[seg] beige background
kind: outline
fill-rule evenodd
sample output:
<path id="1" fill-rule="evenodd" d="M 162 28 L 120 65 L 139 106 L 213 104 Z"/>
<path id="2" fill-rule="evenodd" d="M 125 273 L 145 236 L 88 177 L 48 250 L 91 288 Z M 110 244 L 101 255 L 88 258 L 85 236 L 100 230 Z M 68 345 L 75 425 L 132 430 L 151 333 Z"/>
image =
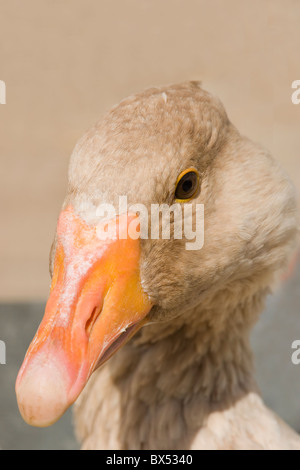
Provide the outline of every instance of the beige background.
<path id="1" fill-rule="evenodd" d="M 66 186 L 68 159 L 77 139 L 112 105 L 129 94 L 147 87 L 191 79 L 201 79 L 204 87 L 218 95 L 226 106 L 230 118 L 243 133 L 264 144 L 283 164 L 300 189 L 300 106 L 291 103 L 291 83 L 300 77 L 300 2 L 296 0 L 23 0 L 0 0 L 0 79 L 7 83 L 7 105 L 0 105 L 0 153 L 1 163 L 0 186 L 1 216 L 0 247 L 0 301 L 25 300 L 45 300 L 49 289 L 48 253 Z"/>

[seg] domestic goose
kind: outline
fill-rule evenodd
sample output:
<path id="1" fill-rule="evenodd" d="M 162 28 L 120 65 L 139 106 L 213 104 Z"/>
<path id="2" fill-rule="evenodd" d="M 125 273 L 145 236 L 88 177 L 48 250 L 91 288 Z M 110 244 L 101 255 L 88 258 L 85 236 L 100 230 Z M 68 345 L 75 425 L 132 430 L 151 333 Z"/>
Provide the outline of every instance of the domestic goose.
<path id="1" fill-rule="evenodd" d="M 197 82 L 188 82 L 148 90 L 129 97 L 113 108 L 76 145 L 70 161 L 68 190 L 59 219 L 50 258 L 52 282 L 44 318 L 28 350 L 16 382 L 17 399 L 21 414 L 30 425 L 43 426 L 53 424 L 74 401 L 76 431 L 84 449 L 300 449 L 300 436 L 263 404 L 254 377 L 249 333 L 264 306 L 264 302 L 284 269 L 295 246 L 297 235 L 297 213 L 293 188 L 287 176 L 267 151 L 240 134 L 228 118 L 223 105 Z M 151 222 L 142 238 L 142 211 L 133 208 L 146 207 L 149 215 L 153 204 L 177 205 L 182 213 L 189 204 L 194 215 L 198 206 L 204 208 L 204 242 L 196 249 L 188 248 L 186 235 L 175 237 L 175 211 L 171 217 L 171 237 L 151 237 Z M 114 217 L 97 209 L 105 203 L 117 209 Z M 127 197 L 128 211 L 119 210 L 120 196 Z M 129 236 L 129 226 L 136 226 L 136 236 Z M 198 221 L 191 217 L 193 229 Z"/>

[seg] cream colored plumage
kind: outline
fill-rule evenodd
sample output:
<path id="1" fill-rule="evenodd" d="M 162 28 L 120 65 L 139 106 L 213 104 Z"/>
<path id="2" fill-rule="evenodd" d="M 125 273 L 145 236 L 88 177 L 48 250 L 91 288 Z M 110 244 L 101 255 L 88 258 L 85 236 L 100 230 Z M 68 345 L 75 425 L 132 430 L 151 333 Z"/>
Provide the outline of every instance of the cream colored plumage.
<path id="1" fill-rule="evenodd" d="M 166 243 L 145 241 L 142 265 L 143 285 L 146 291 L 161 306 L 153 323 L 145 327 L 115 356 L 94 374 L 76 404 L 75 411 L 77 432 L 85 448 L 136 449 L 279 449 L 300 448 L 300 437 L 263 405 L 253 377 L 252 356 L 248 340 L 249 332 L 264 304 L 264 300 L 293 247 L 296 234 L 296 211 L 292 187 L 279 166 L 267 152 L 240 135 L 230 123 L 221 104 L 193 82 L 145 92 L 122 102 L 76 148 L 70 170 L 71 183 L 77 188 L 76 165 L 85 167 L 85 191 L 94 196 L 94 185 L 89 189 L 89 180 L 104 188 L 105 197 L 110 197 L 112 175 L 122 169 L 123 184 L 112 194 L 126 194 L 134 200 L 141 198 L 149 202 L 162 202 L 163 187 L 174 182 L 175 176 L 183 168 L 194 162 L 202 171 L 201 191 L 197 201 L 205 204 L 205 244 L 199 253 L 182 252 L 178 257 L 178 244 L 172 247 L 174 259 Z M 105 152 L 97 176 L 91 170 L 91 158 L 98 148 Z M 186 301 L 185 288 L 193 302 Z M 134 183 L 128 176 L 134 170 Z"/>
<path id="2" fill-rule="evenodd" d="M 77 214 L 89 224 L 97 222 L 96 208 L 102 202 L 118 205 L 118 196 L 127 195 L 129 204 L 142 203 L 149 208 L 152 203 L 173 203 L 176 180 L 181 171 L 191 167 L 196 168 L 200 175 L 200 190 L 191 203 L 205 204 L 205 240 L 202 250 L 191 251 L 185 250 L 185 240 L 141 240 L 140 272 L 143 289 L 154 306 L 147 317 L 148 323 L 118 352 L 99 369 L 95 371 L 75 404 L 75 421 L 77 433 L 84 449 L 300 449 L 300 437 L 265 406 L 260 397 L 254 378 L 249 333 L 264 305 L 264 301 L 284 268 L 294 247 L 297 234 L 297 214 L 293 189 L 287 177 L 268 152 L 241 135 L 230 122 L 220 101 L 202 89 L 199 83 L 190 82 L 148 90 L 128 98 L 115 107 L 79 141 L 71 158 L 68 193 L 64 207 L 72 206 Z"/>

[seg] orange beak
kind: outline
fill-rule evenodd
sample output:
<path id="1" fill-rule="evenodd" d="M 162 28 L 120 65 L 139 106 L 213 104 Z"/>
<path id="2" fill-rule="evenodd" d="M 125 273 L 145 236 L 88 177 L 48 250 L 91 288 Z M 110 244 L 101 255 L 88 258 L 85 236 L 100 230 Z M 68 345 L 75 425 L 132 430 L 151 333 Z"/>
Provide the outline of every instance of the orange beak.
<path id="1" fill-rule="evenodd" d="M 89 226 L 74 213 L 73 209 L 70 205 L 60 215 L 57 230 L 57 246 L 50 295 L 42 322 L 27 352 L 16 382 L 16 392 L 20 412 L 27 423 L 38 426 L 45 426 L 53 424 L 77 398 L 94 370 L 101 365 L 125 343 L 146 321 L 145 317 L 153 306 L 141 287 L 139 268 L 140 247 L 139 240 L 127 236 L 130 222 L 138 216 L 125 214 L 106 224 L 108 232 L 115 228 L 115 234 L 106 240 L 100 240 L 95 226 Z"/>

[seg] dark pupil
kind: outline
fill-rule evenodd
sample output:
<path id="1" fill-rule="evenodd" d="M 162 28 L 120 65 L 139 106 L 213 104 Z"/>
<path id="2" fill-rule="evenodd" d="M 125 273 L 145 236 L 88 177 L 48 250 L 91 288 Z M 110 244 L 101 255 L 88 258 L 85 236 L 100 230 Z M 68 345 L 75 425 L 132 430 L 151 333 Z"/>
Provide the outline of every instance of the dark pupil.
<path id="1" fill-rule="evenodd" d="M 191 180 L 187 180 L 183 182 L 182 187 L 182 188 L 184 192 L 188 192 L 192 187 L 193 186 L 193 182 Z"/>
<path id="2" fill-rule="evenodd" d="M 197 185 L 197 175 L 193 172 L 189 172 L 184 175 L 178 183 L 176 188 L 175 197 L 178 199 L 187 199 L 193 196 Z"/>

